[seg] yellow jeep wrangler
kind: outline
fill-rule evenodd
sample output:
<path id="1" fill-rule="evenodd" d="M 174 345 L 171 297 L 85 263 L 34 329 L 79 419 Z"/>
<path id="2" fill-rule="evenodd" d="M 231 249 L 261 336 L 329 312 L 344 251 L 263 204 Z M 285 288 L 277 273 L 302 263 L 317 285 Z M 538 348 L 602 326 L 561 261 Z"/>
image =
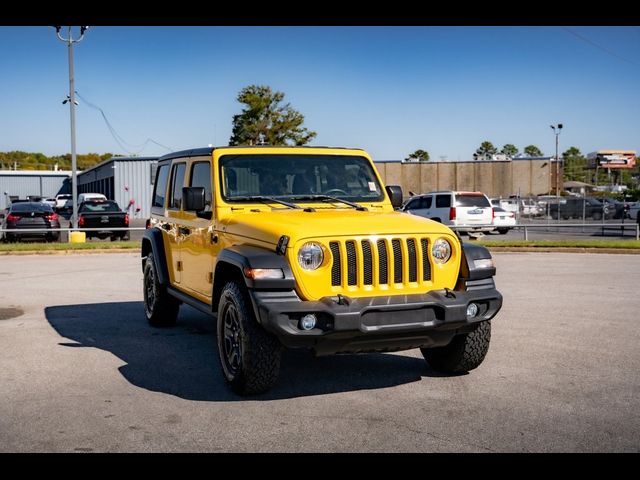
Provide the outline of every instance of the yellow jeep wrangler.
<path id="1" fill-rule="evenodd" d="M 217 342 L 223 375 L 234 391 L 242 395 L 267 391 L 277 381 L 282 348 L 309 348 L 318 355 L 367 352 L 384 352 L 419 348 L 432 369 L 447 372 L 469 371 L 480 365 L 489 349 L 490 321 L 502 307 L 502 298 L 493 281 L 495 270 L 489 251 L 479 245 L 463 244 L 452 230 L 434 221 L 394 211 L 403 202 L 400 186 L 384 187 L 369 155 L 361 149 L 253 146 L 193 149 L 161 156 L 155 178 L 150 221 L 142 242 L 144 307 L 149 324 L 157 327 L 174 325 L 182 302 L 217 317 Z"/>

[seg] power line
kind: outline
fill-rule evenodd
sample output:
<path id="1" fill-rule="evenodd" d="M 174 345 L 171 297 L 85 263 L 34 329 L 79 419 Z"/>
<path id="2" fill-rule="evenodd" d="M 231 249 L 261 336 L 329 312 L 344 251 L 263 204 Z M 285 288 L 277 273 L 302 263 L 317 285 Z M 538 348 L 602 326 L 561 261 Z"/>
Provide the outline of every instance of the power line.
<path id="1" fill-rule="evenodd" d="M 82 101 L 90 107 L 99 111 L 109 131 L 114 139 L 125 152 L 130 155 L 136 155 L 143 151 L 146 146 L 151 142 L 171 152 L 175 149 L 164 145 L 148 137 L 143 144 L 136 145 L 125 141 L 123 137 L 119 134 L 111 124 L 108 119 L 102 108 L 90 102 L 76 91 L 75 92 Z M 124 146 L 125 144 L 139 150 L 135 152 L 130 151 L 127 147 Z"/>
<path id="2" fill-rule="evenodd" d="M 599 49 L 604 52 L 621 60 L 636 66 L 640 66 L 640 64 L 621 56 L 609 49 L 594 42 L 588 38 L 566 27 L 560 27 L 564 30 L 573 35 L 584 42 L 589 44 Z"/>

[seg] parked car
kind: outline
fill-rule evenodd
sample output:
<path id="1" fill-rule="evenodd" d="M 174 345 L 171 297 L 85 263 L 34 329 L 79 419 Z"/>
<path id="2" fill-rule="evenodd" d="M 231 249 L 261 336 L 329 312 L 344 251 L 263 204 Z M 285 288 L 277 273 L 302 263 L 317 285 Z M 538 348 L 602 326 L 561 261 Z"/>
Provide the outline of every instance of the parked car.
<path id="1" fill-rule="evenodd" d="M 54 198 L 47 198 L 41 201 L 46 204 L 47 204 L 53 208 L 51 209 L 55 209 L 56 203 L 56 199 Z"/>
<path id="2" fill-rule="evenodd" d="M 78 209 L 79 214 L 78 219 L 78 226 L 80 231 L 84 231 L 87 238 L 97 237 L 103 239 L 110 237 L 111 241 L 119 240 L 129 240 L 130 236 L 129 231 L 121 230 L 110 230 L 113 228 L 129 227 L 129 217 L 127 213 L 121 210 L 116 201 L 102 200 L 89 200 L 81 203 Z M 82 228 L 100 228 L 99 232 L 95 230 L 88 231 Z"/>
<path id="3" fill-rule="evenodd" d="M 629 209 L 625 203 L 614 199 L 608 198 L 603 198 L 602 201 L 608 208 L 611 212 L 613 216 L 612 218 L 617 219 L 622 219 L 627 217 L 627 213 Z"/>
<path id="4" fill-rule="evenodd" d="M 104 195 L 99 193 L 82 193 L 78 195 L 78 205 L 79 205 L 84 202 L 91 200 L 102 200 L 106 201 L 107 199 L 108 198 Z"/>
<path id="5" fill-rule="evenodd" d="M 435 220 L 455 229 L 459 232 L 477 232 L 485 233 L 495 230 L 492 224 L 493 216 L 491 204 L 487 196 L 480 192 L 440 191 L 426 193 L 409 199 L 402 209 L 404 212 Z"/>
<path id="6" fill-rule="evenodd" d="M 629 218 L 633 220 L 640 220 L 640 201 L 638 201 L 634 202 L 628 203 L 629 208 L 627 213 L 628 217 Z"/>
<path id="7" fill-rule="evenodd" d="M 493 225 L 495 226 L 497 231 L 501 234 L 506 234 L 512 228 L 516 225 L 516 220 L 514 212 L 510 212 L 500 207 L 493 207 L 493 211 L 494 215 L 493 220 Z"/>
<path id="8" fill-rule="evenodd" d="M 597 199 L 588 197 L 582 198 L 567 198 L 561 197 L 559 203 L 550 203 L 550 215 L 552 219 L 558 219 L 558 217 L 565 219 L 575 218 L 580 219 L 584 217 L 596 220 L 601 220 L 602 218 L 609 219 L 613 218 L 614 212 L 613 208 Z"/>
<path id="9" fill-rule="evenodd" d="M 68 194 L 59 194 L 55 196 L 56 203 L 54 208 L 56 212 L 67 211 L 72 209 L 72 195 Z"/>
<path id="10" fill-rule="evenodd" d="M 14 241 L 27 238 L 43 239 L 47 241 L 54 241 L 59 239 L 59 231 L 46 231 L 47 230 L 60 228 L 59 217 L 48 204 L 40 202 L 20 202 L 18 203 L 13 203 L 8 209 L 2 223 L 2 229 L 18 229 L 22 231 L 18 232 L 3 232 L 3 237 L 4 241 Z M 34 231 L 36 228 L 44 231 Z"/>

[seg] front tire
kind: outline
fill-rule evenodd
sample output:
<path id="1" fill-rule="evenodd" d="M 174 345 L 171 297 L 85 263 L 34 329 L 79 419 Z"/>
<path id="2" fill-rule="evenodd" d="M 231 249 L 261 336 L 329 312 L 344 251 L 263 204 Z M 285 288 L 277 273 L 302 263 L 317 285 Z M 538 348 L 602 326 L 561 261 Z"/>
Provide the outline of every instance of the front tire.
<path id="1" fill-rule="evenodd" d="M 235 282 L 229 282 L 224 286 L 219 303 L 217 321 L 217 342 L 222 371 L 225 379 L 235 393 L 242 395 L 248 395 L 262 393 L 270 389 L 277 380 L 280 366 L 281 346 L 276 337 L 262 328 L 256 321 L 251 303 L 244 287 Z"/>
<path id="2" fill-rule="evenodd" d="M 153 253 L 149 253 L 145 265 L 143 277 L 144 308 L 147 319 L 150 325 L 154 327 L 167 327 L 174 326 L 176 322 L 180 304 L 180 301 L 168 294 L 166 286 L 159 283 L 157 272 L 157 267 Z"/>
<path id="3" fill-rule="evenodd" d="M 455 336 L 449 345 L 444 347 L 430 348 L 422 348 L 421 351 L 426 361 L 434 370 L 446 373 L 460 373 L 475 369 L 482 363 L 488 351 L 490 342 L 491 332 L 491 326 L 490 321 L 485 321 L 480 323 L 474 331 L 467 333 Z"/>

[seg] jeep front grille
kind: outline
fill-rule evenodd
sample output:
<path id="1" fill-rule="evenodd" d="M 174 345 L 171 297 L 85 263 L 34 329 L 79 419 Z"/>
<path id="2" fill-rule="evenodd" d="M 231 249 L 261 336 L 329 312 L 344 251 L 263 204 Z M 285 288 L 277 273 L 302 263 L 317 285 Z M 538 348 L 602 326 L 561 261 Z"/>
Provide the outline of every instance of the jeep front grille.
<path id="1" fill-rule="evenodd" d="M 403 284 L 428 282 L 432 281 L 429 257 L 429 242 L 427 238 L 391 238 L 379 239 L 374 243 L 366 239 L 328 242 L 333 259 L 331 270 L 331 286 L 336 287 L 358 287 L 378 285 Z"/>

